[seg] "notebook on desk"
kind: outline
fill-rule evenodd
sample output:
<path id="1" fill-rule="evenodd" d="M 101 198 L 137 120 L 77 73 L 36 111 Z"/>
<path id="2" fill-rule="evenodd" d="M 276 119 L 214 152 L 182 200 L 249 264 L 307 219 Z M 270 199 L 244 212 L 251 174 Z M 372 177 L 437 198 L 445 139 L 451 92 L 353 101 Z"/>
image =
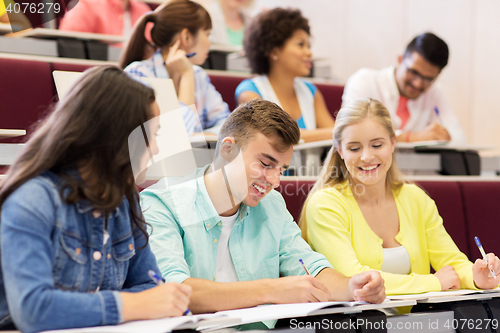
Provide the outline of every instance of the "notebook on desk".
<path id="1" fill-rule="evenodd" d="M 237 325 L 238 320 L 219 314 L 199 314 L 201 315 L 186 316 L 148 320 L 133 321 L 117 325 L 100 326 L 84 328 L 68 329 L 47 331 L 44 333 L 128 333 L 135 333 L 139 332 L 156 333 L 166 333 L 182 329 L 196 329 L 200 324 L 205 323 L 215 325 L 222 325 L 222 324 L 230 326 Z"/>
<path id="2" fill-rule="evenodd" d="M 471 297 L 464 297 L 471 295 L 475 297 L 478 295 L 483 295 L 480 297 L 500 297 L 500 289 L 477 290 L 465 289 L 459 289 L 457 290 L 451 290 L 434 292 L 430 292 L 418 294 L 398 295 L 391 295 L 387 297 L 393 300 L 415 300 L 420 303 L 427 302 L 442 302 L 447 302 L 451 301 L 462 300 Z"/>
<path id="3" fill-rule="evenodd" d="M 367 310 L 416 305 L 416 300 L 394 300 L 386 299 L 386 301 L 380 304 L 372 304 L 364 302 L 321 302 L 307 303 L 277 304 L 263 305 L 250 308 L 222 311 L 217 312 L 216 314 L 221 314 L 228 318 L 239 318 L 240 322 L 237 325 L 288 318 L 294 318 L 325 314 L 359 312 Z M 209 331 L 229 327 L 229 325 L 212 325 L 208 322 L 199 324 L 198 331 Z"/>

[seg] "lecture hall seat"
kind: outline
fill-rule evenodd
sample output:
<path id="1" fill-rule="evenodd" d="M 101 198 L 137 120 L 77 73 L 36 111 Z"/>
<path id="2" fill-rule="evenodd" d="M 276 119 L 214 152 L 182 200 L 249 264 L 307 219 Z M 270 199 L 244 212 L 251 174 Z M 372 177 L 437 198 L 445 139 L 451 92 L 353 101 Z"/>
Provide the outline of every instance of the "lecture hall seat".
<path id="1" fill-rule="evenodd" d="M 444 226 L 461 251 L 465 253 L 469 258 L 475 258 L 477 250 L 470 247 L 471 239 L 469 228 L 466 221 L 471 221 L 466 217 L 465 210 L 468 206 L 463 203 L 461 188 L 458 182 L 440 181 L 421 181 L 416 184 L 423 189 L 436 203 L 439 213 L 443 219 Z M 311 180 L 282 180 L 277 190 L 283 195 L 288 210 L 297 222 L 299 221 L 301 210 L 309 192 L 313 186 L 315 182 Z M 483 186 L 486 192 L 491 191 L 497 193 L 497 198 L 500 197 L 500 182 L 483 182 Z M 491 237 L 483 236 L 487 242 L 484 246 L 490 243 Z M 490 249 L 494 249 L 496 245 L 490 245 Z M 461 182 L 460 184 L 470 185 L 466 182 Z M 500 215 L 500 205 L 497 205 L 498 209 Z M 486 211 L 490 212 L 492 210 L 488 209 Z M 474 210 L 471 215 L 476 213 Z M 475 189 L 469 191 L 472 193 Z"/>
<path id="2" fill-rule="evenodd" d="M 2 79 L 0 84 L 2 96 L 1 109 L 0 128 L 9 129 L 26 129 L 28 135 L 33 131 L 33 125 L 46 114 L 47 108 L 52 104 L 54 93 L 50 62 L 45 62 L 31 61 L 14 59 L 0 58 L 0 68 L 2 68 Z M 2 140 L 2 143 L 11 142 L 24 142 L 28 136 L 14 138 Z"/>

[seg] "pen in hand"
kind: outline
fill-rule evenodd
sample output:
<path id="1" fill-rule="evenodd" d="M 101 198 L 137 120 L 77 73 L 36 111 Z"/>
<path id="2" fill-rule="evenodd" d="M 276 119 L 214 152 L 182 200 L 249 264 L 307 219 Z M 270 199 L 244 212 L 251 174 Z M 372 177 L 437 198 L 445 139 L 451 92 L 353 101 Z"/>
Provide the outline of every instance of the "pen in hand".
<path id="1" fill-rule="evenodd" d="M 164 284 L 164 282 L 162 278 L 155 272 L 153 270 L 149 270 L 148 272 L 148 276 L 158 285 L 160 285 Z M 182 314 L 185 315 L 192 315 L 192 312 L 188 309 Z"/>
<path id="2" fill-rule="evenodd" d="M 435 106 L 434 109 L 437 121 L 438 124 L 441 125 L 442 125 L 441 121 L 440 114 L 439 110 L 437 106 Z"/>
<path id="3" fill-rule="evenodd" d="M 186 57 L 189 58 L 194 57 L 196 54 L 196 52 L 194 52 L 186 54 Z M 164 67 L 166 65 L 166 61 L 164 61 L 163 63 Z"/>
<path id="4" fill-rule="evenodd" d="M 304 263 L 302 259 L 299 259 L 299 261 L 304 270 L 307 275 L 311 276 L 311 275 Z"/>
<path id="5" fill-rule="evenodd" d="M 477 245 L 482 256 L 483 256 L 483 260 L 485 260 L 488 264 L 489 262 L 486 255 L 486 254 L 478 237 L 477 236 L 474 238 Z M 493 278 L 497 279 L 496 278 L 496 275 L 493 269 L 490 269 L 490 273 L 492 274 Z"/>

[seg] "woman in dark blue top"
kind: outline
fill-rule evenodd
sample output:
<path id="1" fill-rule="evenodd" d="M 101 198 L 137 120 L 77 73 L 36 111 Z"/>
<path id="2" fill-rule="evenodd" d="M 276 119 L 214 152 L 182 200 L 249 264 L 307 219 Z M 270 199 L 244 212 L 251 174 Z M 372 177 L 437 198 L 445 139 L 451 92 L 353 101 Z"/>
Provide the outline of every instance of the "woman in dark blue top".
<path id="1" fill-rule="evenodd" d="M 140 144 L 128 143 L 129 134 L 139 126 L 147 136 L 149 152 L 157 152 L 155 134 L 159 128 L 159 109 L 152 89 L 133 79 L 116 67 L 107 66 L 90 69 L 73 86 L 67 96 L 56 105 L 54 111 L 42 123 L 11 167 L 0 189 L 1 231 L 0 326 L 12 326 L 12 322 L 23 332 L 117 324 L 124 321 L 181 315 L 187 308 L 191 287 L 175 284 L 155 285 L 148 276 L 149 269 L 160 274 L 155 258 L 149 247 L 146 226 L 140 209 L 129 152 L 141 155 Z"/>

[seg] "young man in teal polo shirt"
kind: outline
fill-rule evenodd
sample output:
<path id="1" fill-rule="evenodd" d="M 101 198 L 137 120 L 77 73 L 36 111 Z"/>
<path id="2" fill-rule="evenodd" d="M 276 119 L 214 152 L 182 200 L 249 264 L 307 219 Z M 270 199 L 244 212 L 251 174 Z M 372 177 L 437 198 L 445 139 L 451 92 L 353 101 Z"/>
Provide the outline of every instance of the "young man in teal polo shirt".
<path id="1" fill-rule="evenodd" d="M 296 121 L 277 105 L 266 100 L 252 100 L 233 111 L 222 127 L 219 136 L 214 161 L 209 165 L 182 179 L 165 178 L 141 193 L 141 204 L 145 219 L 151 226 L 150 243 L 163 276 L 169 282 L 185 283 L 192 287 L 190 309 L 196 313 L 209 312 L 248 307 L 270 303 L 291 303 L 336 300 L 362 300 L 374 303 L 382 302 L 385 298 L 385 288 L 380 274 L 375 271 L 365 272 L 348 278 L 334 270 L 324 256 L 313 251 L 301 237 L 300 230 L 287 210 L 282 196 L 274 190 L 279 184 L 281 173 L 287 168 L 293 154 L 293 145 L 299 143 L 300 133 Z M 298 259 L 302 259 L 311 275 L 307 275 Z"/>

